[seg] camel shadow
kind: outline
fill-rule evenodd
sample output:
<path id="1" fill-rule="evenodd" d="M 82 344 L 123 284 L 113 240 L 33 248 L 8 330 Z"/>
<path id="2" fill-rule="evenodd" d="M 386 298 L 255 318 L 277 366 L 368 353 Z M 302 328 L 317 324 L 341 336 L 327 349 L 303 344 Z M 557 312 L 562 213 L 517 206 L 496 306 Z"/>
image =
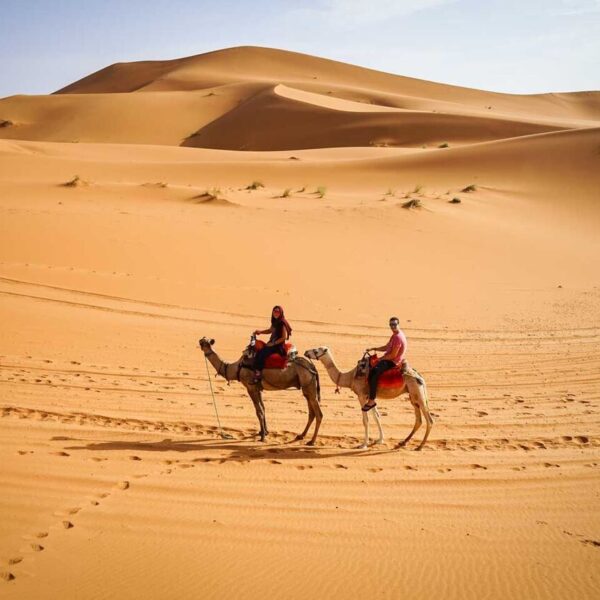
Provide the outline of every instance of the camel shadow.
<path id="1" fill-rule="evenodd" d="M 256 460 L 274 459 L 279 460 L 303 460 L 369 456 L 376 456 L 396 452 L 396 450 L 384 447 L 376 450 L 352 449 L 342 449 L 336 452 L 328 448 L 318 447 L 310 447 L 302 444 L 296 446 L 276 444 L 265 444 L 260 446 L 244 444 L 239 439 L 228 441 L 211 438 L 201 438 L 190 440 L 173 440 L 168 438 L 159 441 L 151 442 L 123 441 L 98 442 L 66 447 L 65 450 L 77 450 L 97 452 L 125 451 L 140 452 L 176 452 L 187 453 L 228 452 L 227 456 L 191 459 L 200 462 L 246 462 Z M 246 440 L 251 440 L 253 436 L 249 436 Z"/>

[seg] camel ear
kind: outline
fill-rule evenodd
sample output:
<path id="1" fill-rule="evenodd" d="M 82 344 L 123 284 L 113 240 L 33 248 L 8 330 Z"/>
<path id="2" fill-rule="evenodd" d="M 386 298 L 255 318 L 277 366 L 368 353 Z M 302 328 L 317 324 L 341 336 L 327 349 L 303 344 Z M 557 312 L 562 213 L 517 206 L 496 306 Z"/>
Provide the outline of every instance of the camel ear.
<path id="1" fill-rule="evenodd" d="M 214 346 L 215 340 L 211 338 L 209 341 L 209 343 L 212 347 L 213 344 Z"/>

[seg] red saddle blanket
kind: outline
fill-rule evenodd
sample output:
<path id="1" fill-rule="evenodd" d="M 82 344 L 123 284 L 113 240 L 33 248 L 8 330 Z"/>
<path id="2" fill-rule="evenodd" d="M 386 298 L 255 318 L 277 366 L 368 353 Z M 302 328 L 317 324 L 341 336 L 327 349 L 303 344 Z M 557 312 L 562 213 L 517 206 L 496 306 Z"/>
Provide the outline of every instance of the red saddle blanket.
<path id="1" fill-rule="evenodd" d="M 277 353 L 271 355 L 266 359 L 264 368 L 269 369 L 283 369 L 287 367 L 288 363 L 288 351 L 294 346 L 290 343 L 284 343 L 284 351 L 285 355 L 281 355 Z M 258 353 L 261 349 L 265 347 L 266 343 L 258 339 L 255 344 L 255 351 Z"/>
<path id="2" fill-rule="evenodd" d="M 378 388 L 393 388 L 402 387 L 404 384 L 404 379 L 402 373 L 402 366 L 398 366 L 388 370 L 381 374 L 378 380 Z M 375 356 L 371 356 L 369 360 L 371 370 L 379 361 L 379 357 Z"/>

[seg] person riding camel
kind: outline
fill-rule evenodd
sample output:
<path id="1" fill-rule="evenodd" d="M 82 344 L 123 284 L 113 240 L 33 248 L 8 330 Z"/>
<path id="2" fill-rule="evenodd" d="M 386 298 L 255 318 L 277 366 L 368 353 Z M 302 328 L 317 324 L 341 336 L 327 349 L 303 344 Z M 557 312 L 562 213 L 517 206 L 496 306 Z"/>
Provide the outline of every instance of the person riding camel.
<path id="1" fill-rule="evenodd" d="M 270 334 L 269 342 L 257 353 L 254 364 L 255 372 L 255 381 L 260 381 L 265 362 L 270 355 L 278 353 L 284 357 L 285 351 L 284 345 L 292 333 L 292 329 L 285 317 L 283 308 L 277 305 L 272 308 L 271 325 L 268 329 L 262 330 L 255 330 L 253 335 Z"/>
<path id="2" fill-rule="evenodd" d="M 401 365 L 403 361 L 407 346 L 407 341 L 405 335 L 399 328 L 399 319 L 396 317 L 390 317 L 389 324 L 392 334 L 388 342 L 385 346 L 368 348 L 366 352 L 373 351 L 381 351 L 385 353 L 373 368 L 369 372 L 369 401 L 361 408 L 365 413 L 377 405 L 375 401 L 376 396 L 378 379 L 383 372 Z"/>

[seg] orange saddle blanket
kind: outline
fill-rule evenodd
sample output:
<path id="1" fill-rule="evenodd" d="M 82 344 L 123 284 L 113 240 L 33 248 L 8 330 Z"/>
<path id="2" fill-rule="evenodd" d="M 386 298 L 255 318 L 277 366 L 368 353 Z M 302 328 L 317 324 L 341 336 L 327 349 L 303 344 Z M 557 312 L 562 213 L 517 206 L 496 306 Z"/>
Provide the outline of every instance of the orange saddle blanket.
<path id="1" fill-rule="evenodd" d="M 404 384 L 404 378 L 402 374 L 402 366 L 398 366 L 388 370 L 381 374 L 378 380 L 378 388 L 393 388 L 402 387 Z M 379 361 L 379 357 L 375 356 L 370 356 L 369 363 L 371 370 Z"/>
<path id="2" fill-rule="evenodd" d="M 265 362 L 265 369 L 285 369 L 288 365 L 288 354 L 293 345 L 290 343 L 284 343 L 284 349 L 285 355 L 273 354 L 268 357 Z M 266 343 L 258 339 L 255 344 L 255 351 L 258 353 L 261 349 L 265 347 Z"/>

